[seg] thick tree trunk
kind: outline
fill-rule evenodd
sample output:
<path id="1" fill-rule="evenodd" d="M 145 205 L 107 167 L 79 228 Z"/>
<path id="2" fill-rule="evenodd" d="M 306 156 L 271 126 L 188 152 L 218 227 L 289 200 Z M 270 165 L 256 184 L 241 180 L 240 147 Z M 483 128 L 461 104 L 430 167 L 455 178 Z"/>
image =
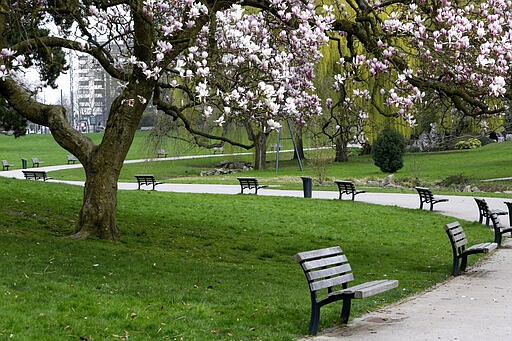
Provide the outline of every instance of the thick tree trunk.
<path id="1" fill-rule="evenodd" d="M 255 152 L 254 169 L 258 170 L 262 170 L 266 168 L 266 134 L 262 133 L 258 133 L 255 137 Z"/>
<path id="2" fill-rule="evenodd" d="M 76 232 L 72 237 L 79 239 L 83 239 L 93 237 L 110 240 L 117 240 L 119 236 L 119 232 L 116 222 L 117 196 L 117 184 L 119 172 L 114 169 L 120 170 L 120 167 L 113 168 L 105 163 L 96 167 L 89 167 L 95 169 L 86 170 L 86 181 L 84 191 L 83 203 Z"/>
<path id="3" fill-rule="evenodd" d="M 347 162 L 348 160 L 348 151 L 347 142 L 345 141 L 340 137 L 338 137 L 336 143 L 336 149 L 335 162 Z"/>

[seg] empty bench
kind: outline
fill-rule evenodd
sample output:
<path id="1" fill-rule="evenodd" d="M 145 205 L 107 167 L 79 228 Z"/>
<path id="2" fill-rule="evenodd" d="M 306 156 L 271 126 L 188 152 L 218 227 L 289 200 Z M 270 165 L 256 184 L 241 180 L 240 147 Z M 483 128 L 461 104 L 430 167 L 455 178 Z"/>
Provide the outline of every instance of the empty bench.
<path id="1" fill-rule="evenodd" d="M 437 203 L 443 202 L 447 202 L 449 200 L 445 198 L 443 198 L 435 197 L 429 188 L 421 187 L 415 187 L 419 195 L 420 203 L 420 210 L 421 208 L 422 210 L 424 202 L 426 204 L 430 204 L 430 211 L 433 211 L 433 205 Z"/>
<path id="2" fill-rule="evenodd" d="M 467 257 L 472 254 L 484 253 L 488 253 L 496 249 L 499 244 L 488 242 L 476 244 L 467 248 L 466 247 L 468 243 L 464 230 L 458 221 L 452 223 L 445 225 L 445 230 L 450 240 L 453 254 L 452 275 L 456 276 L 465 271 L 467 266 Z"/>
<path id="3" fill-rule="evenodd" d="M 298 253 L 292 258 L 301 265 L 307 280 L 310 289 L 311 301 L 311 315 L 309 327 L 309 334 L 314 335 L 318 332 L 318 328 L 320 316 L 320 308 L 325 305 L 332 302 L 343 300 L 341 315 L 341 323 L 346 324 L 349 318 L 352 299 L 360 299 L 372 296 L 394 288 L 398 287 L 398 280 L 378 280 L 364 283 L 349 287 L 348 285 L 354 278 L 351 267 L 340 246 L 333 247 Z"/>
<path id="4" fill-rule="evenodd" d="M 166 157 L 167 155 L 167 153 L 165 149 L 157 149 L 157 152 L 156 150 L 157 157 Z"/>
<path id="5" fill-rule="evenodd" d="M 8 168 L 13 166 L 13 165 L 8 163 L 8 161 L 6 160 L 2 160 L 2 169 L 3 171 L 8 170 L 10 169 Z"/>
<path id="6" fill-rule="evenodd" d="M 138 189 L 139 191 L 142 185 L 148 186 L 152 186 L 153 191 L 154 190 L 156 185 L 161 184 L 163 183 L 161 182 L 157 182 L 154 176 L 155 175 L 147 174 L 138 174 L 140 175 L 135 175 L 138 185 Z"/>
<path id="7" fill-rule="evenodd" d="M 509 233 L 510 232 L 512 237 L 512 226 L 502 226 L 497 214 L 495 213 L 491 213 L 490 215 L 490 219 L 492 222 L 495 236 L 494 241 L 498 246 L 498 247 L 501 246 L 502 241 L 502 237 L 505 233 Z"/>
<path id="8" fill-rule="evenodd" d="M 38 167 L 45 162 L 41 161 L 37 158 L 31 158 L 32 162 L 32 167 Z"/>
<path id="9" fill-rule="evenodd" d="M 44 171 L 24 170 L 22 170 L 23 173 L 26 179 L 37 180 L 41 180 L 46 181 L 51 178 L 46 175 L 48 174 Z"/>
<path id="10" fill-rule="evenodd" d="M 267 187 L 266 185 L 262 185 L 258 184 L 258 180 L 256 178 L 248 177 L 241 177 L 237 178 L 240 184 L 241 188 L 241 194 L 243 194 L 245 188 L 246 189 L 250 190 L 254 189 L 255 190 L 255 194 L 257 194 L 258 190 L 259 189 Z"/>
<path id="11" fill-rule="evenodd" d="M 485 217 L 485 225 L 489 227 L 490 215 L 494 213 L 498 215 L 507 215 L 508 213 L 509 212 L 503 210 L 497 209 L 490 209 L 487 202 L 482 198 L 474 198 L 475 201 L 478 207 L 479 213 L 479 222 L 483 224 L 483 220 Z"/>
<path id="12" fill-rule="evenodd" d="M 78 160 L 74 155 L 67 155 L 67 164 L 75 164 Z"/>
<path id="13" fill-rule="evenodd" d="M 355 195 L 367 192 L 363 190 L 356 190 L 355 186 L 352 182 L 348 181 L 341 180 L 338 180 L 334 181 L 338 187 L 339 193 L 339 198 L 341 201 L 343 193 L 351 196 L 352 201 L 354 201 L 355 197 Z"/>

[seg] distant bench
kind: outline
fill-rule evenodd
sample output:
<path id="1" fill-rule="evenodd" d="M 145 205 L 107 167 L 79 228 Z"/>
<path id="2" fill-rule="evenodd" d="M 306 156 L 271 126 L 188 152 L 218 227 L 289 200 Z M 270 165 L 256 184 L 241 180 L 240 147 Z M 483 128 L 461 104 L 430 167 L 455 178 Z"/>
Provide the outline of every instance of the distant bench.
<path id="1" fill-rule="evenodd" d="M 490 209 L 485 199 L 481 198 L 474 198 L 475 201 L 478 207 L 479 213 L 479 222 L 483 224 L 483 218 L 485 218 L 485 226 L 489 226 L 490 217 L 493 213 L 497 215 L 507 215 L 508 213 L 507 211 L 498 209 Z"/>
<path id="2" fill-rule="evenodd" d="M 140 175 L 135 175 L 138 185 L 138 190 L 140 190 L 142 184 L 143 185 L 148 186 L 152 186 L 153 191 L 154 190 L 156 185 L 161 184 L 163 183 L 161 182 L 157 182 L 154 176 L 155 175 L 147 174 L 138 174 Z"/>
<path id="3" fill-rule="evenodd" d="M 257 194 L 258 190 L 258 189 L 268 187 L 265 185 L 259 185 L 257 180 L 256 178 L 248 177 L 241 177 L 237 178 L 240 184 L 241 188 L 241 194 L 243 194 L 245 188 L 249 190 L 253 189 L 255 190 L 255 194 Z"/>
<path id="4" fill-rule="evenodd" d="M 294 256 L 294 260 L 301 265 L 308 282 L 310 291 L 312 308 L 309 329 L 309 334 L 316 335 L 320 317 L 320 308 L 325 305 L 332 302 L 343 300 L 341 315 L 341 323 L 346 324 L 349 318 L 352 299 L 360 299 L 372 296 L 394 288 L 398 287 L 398 280 L 377 280 L 360 284 L 350 287 L 348 285 L 354 278 L 351 267 L 340 246 L 333 247 L 298 253 Z M 317 298 L 319 293 L 326 296 L 321 299 Z"/>
<path id="5" fill-rule="evenodd" d="M 5 170 L 9 170 L 9 167 L 12 167 L 13 165 L 8 163 L 8 161 L 6 160 L 2 160 L 2 168 L 3 172 Z"/>
<path id="6" fill-rule="evenodd" d="M 67 164 L 71 164 L 69 163 L 75 164 L 76 161 L 77 163 L 78 159 L 73 155 L 67 155 Z"/>
<path id="7" fill-rule="evenodd" d="M 466 270 L 467 262 L 467 257 L 472 254 L 484 253 L 488 253 L 496 249 L 499 244 L 488 242 L 476 244 L 470 247 L 466 248 L 468 241 L 462 227 L 458 221 L 452 223 L 445 225 L 445 230 L 450 240 L 453 254 L 452 275 L 457 276 L 460 272 L 464 272 Z"/>
<path id="8" fill-rule="evenodd" d="M 46 172 L 45 171 L 31 170 L 22 170 L 23 173 L 26 179 L 39 180 L 47 181 L 49 179 L 53 179 L 50 177 L 48 177 Z"/>
<path id="9" fill-rule="evenodd" d="M 157 157 L 166 157 L 167 155 L 167 153 L 165 149 L 157 149 L 157 152 L 156 150 Z"/>
<path id="10" fill-rule="evenodd" d="M 41 161 L 37 158 L 31 158 L 32 163 L 32 167 L 38 167 L 45 162 Z"/>
<path id="11" fill-rule="evenodd" d="M 221 145 L 221 147 L 214 147 L 212 148 L 213 152 L 213 154 L 215 154 L 220 153 L 220 154 L 224 153 L 224 149 Z"/>
<path id="12" fill-rule="evenodd" d="M 433 205 L 437 203 L 443 202 L 447 202 L 449 200 L 445 198 L 439 198 L 434 196 L 429 188 L 421 187 L 415 187 L 419 195 L 420 201 L 420 209 L 422 209 L 424 203 L 429 204 L 430 204 L 430 211 L 433 211 Z"/>
<path id="13" fill-rule="evenodd" d="M 355 185 L 351 182 L 350 181 L 336 180 L 335 183 L 337 184 L 339 192 L 339 198 L 341 201 L 343 193 L 344 194 L 351 195 L 352 199 L 353 202 L 355 198 L 355 195 L 367 192 L 363 190 L 356 190 Z"/>

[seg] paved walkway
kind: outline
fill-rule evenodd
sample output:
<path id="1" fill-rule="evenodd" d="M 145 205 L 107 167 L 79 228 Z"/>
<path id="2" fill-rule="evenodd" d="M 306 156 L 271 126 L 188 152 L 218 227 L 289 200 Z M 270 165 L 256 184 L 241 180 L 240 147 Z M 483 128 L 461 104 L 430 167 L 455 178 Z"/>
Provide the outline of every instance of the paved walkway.
<path id="1" fill-rule="evenodd" d="M 512 340 L 512 296 L 509 291 L 512 284 L 512 243 L 507 237 L 502 247 L 463 275 L 450 279 L 430 290 L 401 302 L 394 304 L 351 321 L 348 326 L 324 331 L 318 337 L 305 337 L 302 341 L 372 340 L 381 341 L 410 340 L 480 340 L 488 338 L 495 340 Z M 435 212 L 445 215 L 467 220 L 478 220 L 476 205 L 472 197 L 452 196 L 442 196 L 450 199 L 449 203 L 440 203 L 435 206 Z M 356 201 L 385 205 L 393 205 L 409 208 L 417 208 L 419 204 L 417 194 L 364 193 L 357 196 Z M 236 194 L 240 192 L 240 185 L 214 185 L 162 184 L 157 186 L 158 191 L 186 192 L 193 193 Z M 273 195 L 303 197 L 303 191 L 281 190 L 269 188 L 259 190 L 258 195 Z M 337 199 L 338 191 L 313 191 L 313 199 Z M 510 199 L 498 198 L 485 198 L 491 207 L 507 210 L 503 202 Z M 16 178 L 23 178 L 22 170 L 0 171 L 0 176 Z M 82 167 L 79 165 L 52 166 L 39 168 L 48 171 L 59 169 Z M 136 183 L 119 183 L 119 189 L 132 190 L 137 188 Z M 83 186 L 83 182 L 63 181 L 63 182 Z M 508 224 L 508 219 L 502 217 L 502 222 Z"/>

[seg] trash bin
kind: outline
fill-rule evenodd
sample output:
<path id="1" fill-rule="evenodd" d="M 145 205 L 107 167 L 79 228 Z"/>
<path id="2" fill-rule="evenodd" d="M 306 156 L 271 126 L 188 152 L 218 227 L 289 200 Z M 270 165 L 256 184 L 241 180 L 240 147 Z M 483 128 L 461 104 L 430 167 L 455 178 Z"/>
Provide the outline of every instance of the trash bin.
<path id="1" fill-rule="evenodd" d="M 308 177 L 301 177 L 303 184 L 304 198 L 312 198 L 312 178 Z"/>
<path id="2" fill-rule="evenodd" d="M 26 169 L 27 167 L 27 159 L 25 158 L 21 158 L 22 164 L 22 169 Z"/>

